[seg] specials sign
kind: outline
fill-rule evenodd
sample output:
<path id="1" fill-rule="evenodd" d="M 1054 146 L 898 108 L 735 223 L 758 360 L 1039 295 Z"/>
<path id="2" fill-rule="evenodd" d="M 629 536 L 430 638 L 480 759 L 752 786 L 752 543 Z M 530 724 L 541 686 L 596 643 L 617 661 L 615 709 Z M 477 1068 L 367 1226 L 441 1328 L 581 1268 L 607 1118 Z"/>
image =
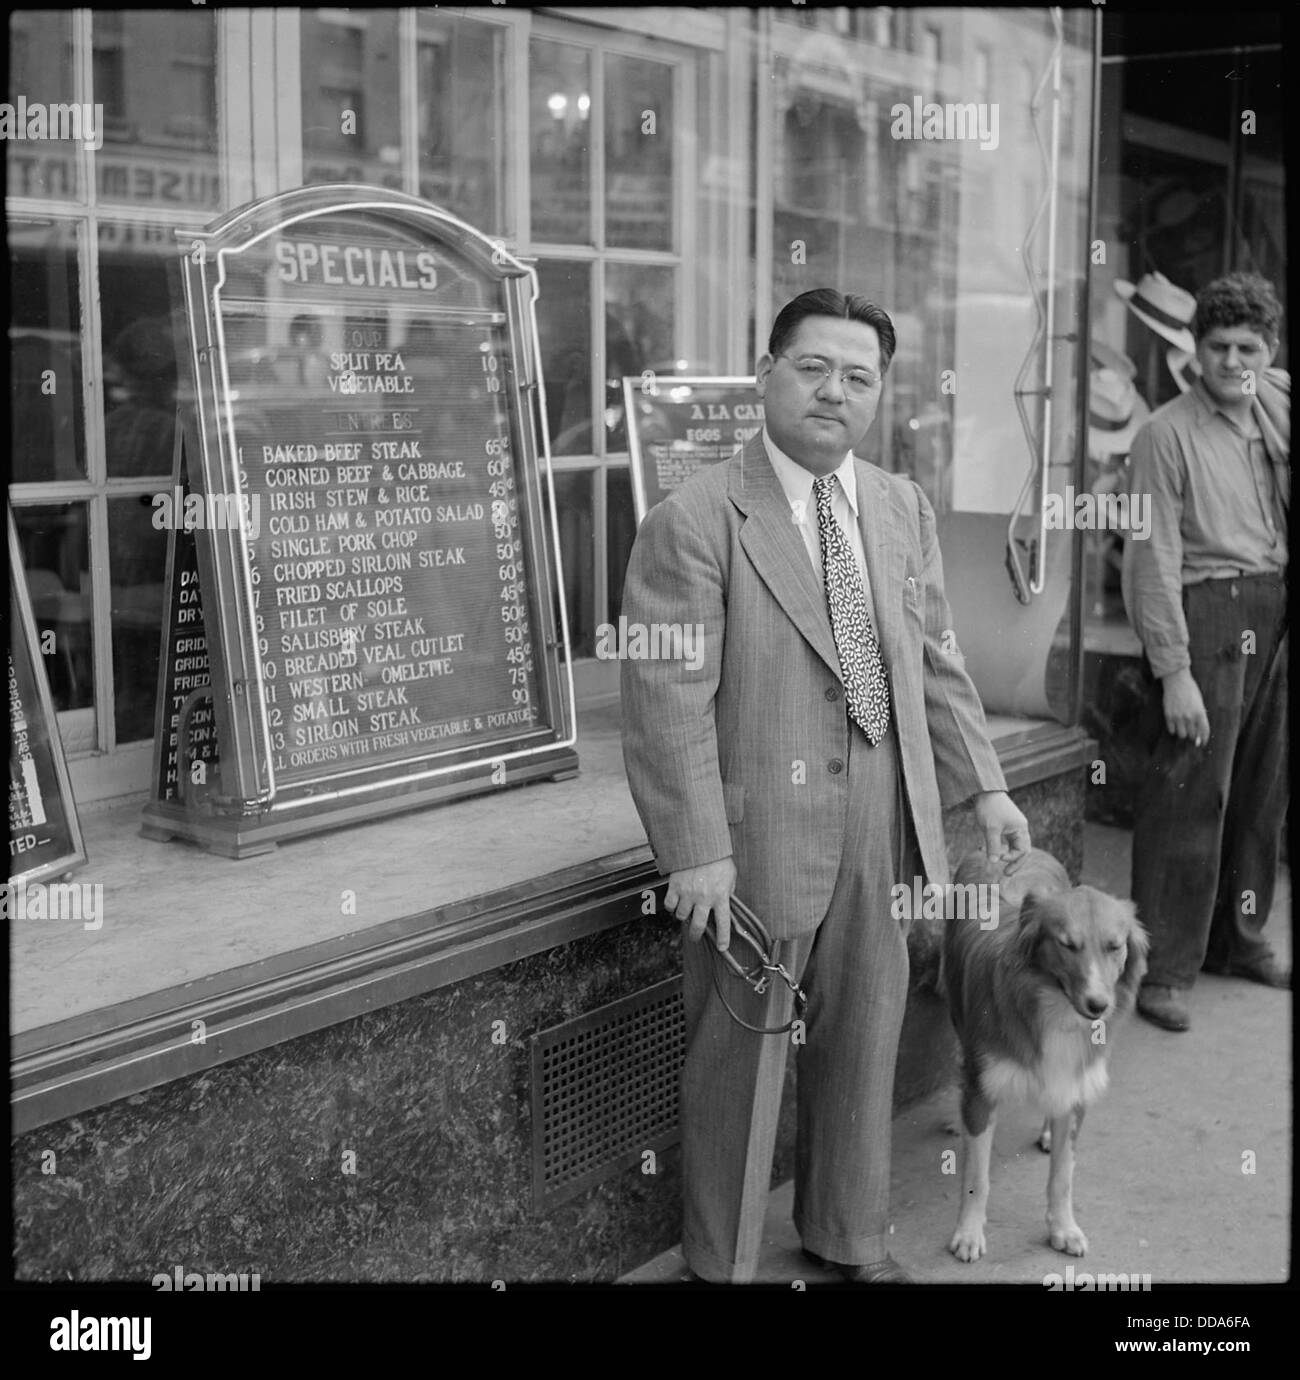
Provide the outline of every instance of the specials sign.
<path id="1" fill-rule="evenodd" d="M 252 204 L 199 235 L 180 234 L 193 400 L 185 419 L 187 468 L 170 508 L 194 539 L 197 573 L 174 560 L 174 626 L 164 630 L 164 662 L 201 632 L 217 743 L 188 744 L 175 714 L 206 711 L 178 691 L 160 697 L 157 745 L 175 753 L 154 775 L 159 794 L 146 810 L 146 835 L 185 835 L 236 857 L 264 850 L 282 838 L 398 809 L 576 770 L 573 691 L 539 379 L 534 273 L 477 231 L 416 198 L 376 188 L 308 187 Z M 217 782 L 205 776 L 203 748 L 216 763 Z"/>
<path id="2" fill-rule="evenodd" d="M 625 377 L 623 383 L 636 518 L 639 523 L 650 509 L 699 469 L 728 458 L 763 427 L 764 404 L 755 391 L 755 377 L 664 376 L 660 377 Z"/>
<path id="3" fill-rule="evenodd" d="M 42 648 L 26 582 L 22 554 L 11 509 L 8 513 L 8 545 L 10 569 L 10 638 L 8 655 L 7 692 L 10 727 L 9 781 L 9 882 L 13 884 L 63 875 L 87 861 L 57 721 L 44 664 Z"/>

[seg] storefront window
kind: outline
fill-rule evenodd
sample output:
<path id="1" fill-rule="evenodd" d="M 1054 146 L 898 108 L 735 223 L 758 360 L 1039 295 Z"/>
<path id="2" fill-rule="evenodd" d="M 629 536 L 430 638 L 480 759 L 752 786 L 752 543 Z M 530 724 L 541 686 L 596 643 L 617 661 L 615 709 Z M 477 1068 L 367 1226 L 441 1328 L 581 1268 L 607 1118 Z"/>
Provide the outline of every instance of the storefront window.
<path id="1" fill-rule="evenodd" d="M 989 711 L 1068 719 L 1071 703 L 1060 665 L 1068 646 L 1072 532 L 1038 532 L 1038 475 L 1046 463 L 1052 489 L 1060 493 L 1073 476 L 1078 350 L 1066 342 L 1077 328 L 1086 249 L 1088 157 L 1060 136 L 1054 178 L 1050 158 L 1052 85 L 1036 114 L 1024 99 L 1017 63 L 1041 76 L 1060 55 L 1062 101 L 1074 100 L 1074 126 L 1089 127 L 1090 19 L 1072 18 L 1056 44 L 1050 19 L 990 10 L 926 10 L 913 12 L 921 64 L 914 82 L 856 58 L 860 40 L 811 36 L 780 18 L 773 24 L 776 61 L 772 312 L 797 293 L 823 284 L 863 293 L 891 311 L 899 340 L 877 421 L 865 440 L 862 457 L 915 477 L 939 514 L 949 590 L 962 648 Z M 1024 605 L 1015 598 L 1006 567 L 1007 529 L 1012 513 L 1024 513 L 1013 544 L 1027 582 L 1040 575 L 1045 586 Z M 928 102 L 968 107 L 971 127 L 911 130 L 914 109 Z M 1047 278 L 1049 208 L 1057 224 L 1056 279 Z M 997 644 L 1033 649 L 1023 665 L 992 650 Z M 1055 345 L 1046 350 L 1040 325 L 1052 299 Z M 1053 406 L 1049 418 L 1041 390 L 1050 385 Z"/>
<path id="2" fill-rule="evenodd" d="M 50 650 L 45 660 L 54 706 L 58 712 L 90 708 L 94 699 L 94 662 L 91 614 L 88 505 L 78 503 L 14 508 L 14 514 L 37 631 Z"/>
<path id="3" fill-rule="evenodd" d="M 170 226 L 104 221 L 100 225 L 100 276 L 102 345 L 104 370 L 105 448 L 108 475 L 113 479 L 151 475 L 165 481 L 172 473 L 178 371 L 167 270 L 178 249 Z"/>
<path id="4" fill-rule="evenodd" d="M 551 446 L 554 455 L 580 454 L 593 452 L 591 382 L 591 264 L 544 259 L 536 264 L 539 282 L 538 326 Z"/>
<path id="5" fill-rule="evenodd" d="M 399 11 L 379 9 L 322 9 L 300 13 L 303 183 L 356 182 L 402 189 L 401 163 Z"/>
<path id="6" fill-rule="evenodd" d="M 605 61 L 605 90 L 614 96 L 605 100 L 605 242 L 612 247 L 665 250 L 674 248 L 675 179 L 673 173 L 674 112 L 671 67 L 662 63 L 611 55 Z"/>
<path id="7" fill-rule="evenodd" d="M 29 106 L 63 104 L 74 101 L 72 26 L 70 11 L 29 11 L 14 12 L 9 21 L 9 101 L 16 104 L 23 97 Z M 39 141 L 6 143 L 7 194 L 34 197 L 78 198 L 83 195 L 80 151 L 75 141 L 43 138 Z"/>
<path id="8" fill-rule="evenodd" d="M 606 557 L 609 573 L 609 586 L 608 597 L 610 622 L 616 622 L 620 614 L 624 577 L 636 530 L 636 522 L 630 474 L 629 470 L 609 468 L 605 471 L 606 489 Z"/>
<path id="9" fill-rule="evenodd" d="M 106 10 L 93 13 L 92 44 L 95 100 L 104 108 L 104 149 L 96 155 L 97 192 L 102 201 L 217 209 L 220 204 L 220 180 L 217 167 L 218 127 L 216 116 L 216 18 L 209 10 L 194 8 L 185 10 Z"/>
<path id="10" fill-rule="evenodd" d="M 46 220 L 14 220 L 9 225 L 11 315 L 9 324 L 11 432 L 11 478 L 13 482 L 43 482 L 84 478 L 86 469 L 81 357 L 81 299 L 77 249 L 79 228 L 69 223 Z"/>
<path id="11" fill-rule="evenodd" d="M 420 163 L 420 194 L 488 234 L 507 234 L 505 176 L 507 151 L 505 105 L 505 33 L 496 27 L 421 11 L 419 15 L 417 92 L 419 101 L 418 144 Z"/>
<path id="12" fill-rule="evenodd" d="M 168 533 L 155 528 L 152 494 L 142 493 L 108 500 L 108 529 L 115 734 L 121 744 L 153 737 Z"/>
<path id="13" fill-rule="evenodd" d="M 596 508 L 594 483 L 599 480 L 599 471 L 580 470 L 554 473 L 553 482 L 564 582 L 564 590 L 572 654 L 577 657 L 594 655 L 596 616 Z"/>
<path id="14" fill-rule="evenodd" d="M 583 48 L 536 38 L 530 44 L 529 81 L 531 216 L 533 240 L 557 243 L 592 244 L 591 213 L 590 126 L 592 97 L 591 54 Z"/>
<path id="15" fill-rule="evenodd" d="M 1168 51 L 1178 46 L 1156 41 L 1150 54 L 1135 28 L 1133 52 L 1119 43 L 1123 25 L 1106 23 L 1102 33 L 1117 53 L 1103 65 L 1098 137 L 1101 145 L 1098 234 L 1108 248 L 1106 262 L 1095 267 L 1092 280 L 1092 338 L 1107 352 L 1105 363 L 1119 366 L 1124 382 L 1109 401 L 1123 406 L 1117 420 L 1140 419 L 1191 385 L 1191 314 L 1194 295 L 1226 271 L 1249 270 L 1263 274 L 1286 299 L 1285 173 L 1282 157 L 1281 59 L 1262 44 L 1237 56 L 1226 73 L 1220 58 Z M 1088 534 L 1085 547 L 1085 647 L 1092 652 L 1140 657 L 1142 649 L 1123 608 L 1120 576 L 1125 537 L 1111 534 Z M 1089 431 L 1089 487 L 1127 493 L 1132 426 L 1121 429 L 1124 445 L 1099 428 Z M 1184 318 L 1154 323 L 1129 306 L 1136 285 L 1148 274 L 1162 274 Z M 1286 366 L 1285 320 L 1277 365 Z M 1251 113 L 1252 131 L 1243 133 L 1245 111 Z M 1184 37 L 1185 47 L 1200 47 L 1198 39 Z"/>
<path id="16" fill-rule="evenodd" d="M 91 157 L 77 141 L 55 140 L 10 147 L 10 203 L 11 489 L 38 628 L 53 635 L 54 652 L 46 660 L 66 751 L 73 757 L 152 737 L 166 535 L 153 527 L 152 495 L 170 482 L 176 430 L 176 368 L 173 308 L 167 273 L 177 254 L 175 228 L 201 226 L 221 204 L 218 18 L 211 10 L 18 12 L 9 27 L 22 87 L 7 94 L 97 112 L 82 133 L 102 141 Z M 79 181 L 81 167 L 94 168 L 93 182 Z"/>
<path id="17" fill-rule="evenodd" d="M 607 452 L 625 450 L 628 444 L 623 413 L 622 378 L 650 370 L 661 374 L 674 369 L 675 316 L 674 307 L 677 270 L 670 267 L 609 263 L 606 268 L 605 424 Z"/>

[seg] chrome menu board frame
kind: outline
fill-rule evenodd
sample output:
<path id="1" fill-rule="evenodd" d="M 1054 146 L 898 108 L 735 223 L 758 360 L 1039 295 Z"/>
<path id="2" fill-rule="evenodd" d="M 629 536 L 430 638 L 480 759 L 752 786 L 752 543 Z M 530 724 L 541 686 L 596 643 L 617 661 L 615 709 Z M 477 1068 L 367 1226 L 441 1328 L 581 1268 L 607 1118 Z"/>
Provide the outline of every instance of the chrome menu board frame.
<path id="1" fill-rule="evenodd" d="M 577 771 L 575 701 L 536 321 L 537 274 L 495 241 L 441 209 L 404 193 L 348 184 L 308 187 L 262 199 L 223 217 L 201 233 L 177 231 L 188 338 L 189 396 L 181 400 L 190 486 L 208 512 L 239 514 L 239 520 L 195 530 L 219 750 L 218 783 L 146 806 L 144 832 L 150 837 L 185 836 L 233 857 L 265 851 L 280 840 L 370 816 Z M 269 544 L 253 523 L 259 476 L 241 449 L 254 427 L 258 395 L 236 342 L 283 330 L 289 313 L 305 304 L 324 311 L 328 326 L 372 322 L 376 339 L 396 321 L 411 335 L 418 325 L 432 341 L 468 341 L 472 354 L 431 346 L 434 371 L 491 364 L 494 396 L 485 402 L 503 433 L 455 464 L 418 466 L 425 473 L 482 465 L 492 499 L 434 510 L 477 513 L 479 549 L 503 552 L 500 617 L 518 619 L 524 663 L 505 670 L 525 708 L 450 721 L 474 729 L 473 741 L 428 740 L 405 746 L 406 732 L 370 733 L 367 743 L 395 740 L 381 759 L 364 753 L 292 768 L 285 744 L 284 705 L 275 706 L 275 655 L 257 587 L 269 565 L 260 553 Z M 321 248 L 332 252 L 341 229 L 353 239 L 328 261 L 344 287 L 293 296 L 282 285 L 301 269 L 304 284 Z M 281 380 L 263 391 L 269 415 L 317 417 Z M 432 391 L 408 375 L 401 381 L 412 397 L 402 417 L 433 416 Z M 330 384 L 345 391 L 392 381 L 345 364 Z M 432 510 L 426 501 L 406 514 L 380 511 L 369 487 L 352 492 L 372 517 L 413 519 Z M 472 570 L 458 587 L 471 612 L 483 615 L 486 583 Z M 436 285 L 450 292 L 445 302 L 423 293 L 417 319 L 398 291 Z M 332 484 L 324 467 L 298 466 L 305 489 Z M 427 523 L 411 536 L 417 556 L 438 538 Z M 349 355 L 377 369 L 400 351 Z M 297 455 L 353 448 L 299 444 L 282 448 Z M 466 394 L 444 394 L 444 410 L 454 413 Z M 344 567 L 340 559 L 298 564 L 303 569 Z M 249 300 L 249 283 L 266 283 L 264 299 Z M 379 580 L 354 580 L 338 586 L 378 586 Z M 400 687 L 386 696 L 406 703 Z M 514 720 L 493 733 L 493 720 Z M 342 362 L 342 351 L 320 357 Z M 340 465 L 330 476 L 359 468 Z M 322 536 L 318 549 L 336 549 Z M 499 673 L 477 671 L 481 682 Z"/>

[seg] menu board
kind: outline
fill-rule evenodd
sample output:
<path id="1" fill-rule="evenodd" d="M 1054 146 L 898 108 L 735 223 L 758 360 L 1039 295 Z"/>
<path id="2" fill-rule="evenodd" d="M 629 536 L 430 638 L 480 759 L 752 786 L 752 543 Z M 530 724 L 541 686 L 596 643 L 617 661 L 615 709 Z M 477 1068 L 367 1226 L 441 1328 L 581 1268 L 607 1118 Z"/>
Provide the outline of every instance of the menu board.
<path id="1" fill-rule="evenodd" d="M 575 771 L 572 682 L 538 380 L 534 273 L 484 236 L 414 197 L 353 186 L 301 189 L 248 207 L 182 244 L 195 404 L 189 423 L 202 462 L 190 476 L 199 499 L 193 514 L 224 800 L 241 817 L 313 812 L 330 803 L 390 797 L 453 775 L 470 790 Z M 175 623 L 165 631 L 164 655 L 179 661 L 186 629 Z M 181 696 L 173 689 L 159 713 L 174 713 Z"/>
<path id="2" fill-rule="evenodd" d="M 159 725 L 154 744 L 153 793 L 158 800 L 174 800 L 186 795 L 179 777 L 180 750 L 178 740 L 182 706 L 191 695 L 210 686 L 210 672 L 195 532 L 175 525 L 169 532 L 162 649 L 160 657 L 158 698 Z M 186 761 L 203 760 L 205 777 L 215 777 L 218 743 L 214 712 L 210 695 L 194 707 L 187 719 Z M 182 432 L 178 427 L 176 458 L 173 469 L 173 490 L 183 501 L 190 493 Z"/>
<path id="3" fill-rule="evenodd" d="M 251 590 L 268 721 L 271 763 L 277 783 L 311 779 L 322 767 L 403 760 L 414 748 L 485 743 L 506 727 L 522 733 L 536 728 L 542 713 L 524 557 L 525 539 L 517 495 L 521 480 L 502 387 L 511 367 L 505 319 L 498 313 L 474 313 L 453 321 L 423 321 L 421 303 L 391 305 L 384 321 L 346 325 L 341 349 L 324 352 L 321 382 L 310 384 L 299 399 L 240 418 L 234 437 L 243 457 L 239 483 L 261 514 L 260 531 L 248 541 Z M 305 293 L 275 315 L 297 314 Z"/>
<path id="4" fill-rule="evenodd" d="M 7 692 L 10 729 L 9 778 L 9 814 L 10 884 L 65 874 L 86 861 L 82 837 L 25 578 L 22 554 L 11 509 L 8 514 L 10 578 L 10 642 L 8 656 Z"/>
<path id="5" fill-rule="evenodd" d="M 727 459 L 763 427 L 764 404 L 755 391 L 755 377 L 665 376 L 648 380 L 638 376 L 623 379 L 636 516 L 639 524 L 649 510 L 700 468 Z"/>

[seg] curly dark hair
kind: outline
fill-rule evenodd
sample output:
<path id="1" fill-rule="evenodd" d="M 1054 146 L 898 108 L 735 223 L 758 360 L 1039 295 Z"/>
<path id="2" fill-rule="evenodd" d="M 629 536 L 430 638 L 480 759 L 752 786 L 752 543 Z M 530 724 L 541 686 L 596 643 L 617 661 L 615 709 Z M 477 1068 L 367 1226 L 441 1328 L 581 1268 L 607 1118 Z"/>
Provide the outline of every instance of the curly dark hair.
<path id="1" fill-rule="evenodd" d="M 882 374 L 887 370 L 896 348 L 895 332 L 891 318 L 884 309 L 859 294 L 843 294 L 832 288 L 822 288 L 807 291 L 794 298 L 783 307 L 774 321 L 769 338 L 769 352 L 774 356 L 782 351 L 794 335 L 801 321 L 810 316 L 826 316 L 857 321 L 875 328 L 879 339 Z"/>
<path id="2" fill-rule="evenodd" d="M 1272 284 L 1259 274 L 1238 272 L 1221 277 L 1211 282 L 1198 294 L 1193 329 L 1195 337 L 1198 341 L 1214 328 L 1247 326 L 1258 331 L 1271 344 L 1277 342 L 1282 309 Z"/>

